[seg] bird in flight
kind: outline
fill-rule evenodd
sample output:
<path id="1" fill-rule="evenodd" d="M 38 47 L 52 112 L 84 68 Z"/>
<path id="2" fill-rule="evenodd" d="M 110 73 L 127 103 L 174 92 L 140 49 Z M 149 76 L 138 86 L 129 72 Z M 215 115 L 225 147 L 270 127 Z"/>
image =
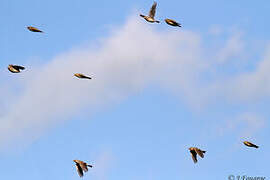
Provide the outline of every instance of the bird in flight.
<path id="1" fill-rule="evenodd" d="M 86 79 L 93 79 L 90 77 L 83 75 L 85 74 L 78 73 L 76 73 L 73 75 L 79 78 Z"/>
<path id="2" fill-rule="evenodd" d="M 157 22 L 155 23 L 160 23 L 160 21 L 154 19 L 156 18 L 154 18 L 155 16 L 157 3 L 155 2 L 154 2 L 149 12 L 148 16 L 147 16 L 140 14 L 141 18 L 142 17 L 147 21 L 151 23 Z"/>
<path id="3" fill-rule="evenodd" d="M 197 164 L 197 154 L 202 158 L 204 158 L 204 153 L 207 151 L 204 151 L 198 148 L 194 147 L 190 147 L 189 150 L 191 154 L 192 158 L 195 164 L 196 162 Z"/>
<path id="4" fill-rule="evenodd" d="M 250 147 L 258 148 L 260 147 L 248 141 L 244 141 L 243 143 L 247 146 Z"/>
<path id="5" fill-rule="evenodd" d="M 25 69 L 25 67 L 17 65 L 13 65 L 12 64 L 8 65 L 8 70 L 13 73 L 20 73 L 22 69 L 23 71 Z"/>
<path id="6" fill-rule="evenodd" d="M 175 20 L 169 19 L 165 19 L 165 21 L 168 25 L 175 26 L 182 27 L 180 23 L 176 22 Z"/>
<path id="7" fill-rule="evenodd" d="M 34 32 L 38 32 L 43 33 L 43 31 L 42 31 L 37 28 L 30 26 L 29 26 L 26 28 L 30 31 Z"/>
<path id="8" fill-rule="evenodd" d="M 93 166 L 86 163 L 82 161 L 78 160 L 73 160 L 76 164 L 76 168 L 79 176 L 82 177 L 83 177 L 85 171 L 86 173 L 88 171 L 88 167 L 92 168 Z"/>

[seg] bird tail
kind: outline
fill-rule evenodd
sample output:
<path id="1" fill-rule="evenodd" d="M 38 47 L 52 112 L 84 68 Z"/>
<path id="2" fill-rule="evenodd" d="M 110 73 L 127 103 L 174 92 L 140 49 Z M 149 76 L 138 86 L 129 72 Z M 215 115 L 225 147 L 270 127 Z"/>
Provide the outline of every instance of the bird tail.
<path id="1" fill-rule="evenodd" d="M 156 23 L 160 23 L 160 21 L 156 20 Z"/>
<path id="2" fill-rule="evenodd" d="M 259 146 L 255 145 L 254 146 L 255 148 L 259 148 Z"/>
<path id="3" fill-rule="evenodd" d="M 201 151 L 204 153 L 206 153 L 206 151 Z"/>

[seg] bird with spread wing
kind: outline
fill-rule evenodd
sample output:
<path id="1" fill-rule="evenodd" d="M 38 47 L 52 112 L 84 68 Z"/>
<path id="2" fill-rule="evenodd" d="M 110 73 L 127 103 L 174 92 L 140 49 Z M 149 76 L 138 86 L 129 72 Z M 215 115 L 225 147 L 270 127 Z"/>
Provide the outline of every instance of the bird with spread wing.
<path id="1" fill-rule="evenodd" d="M 88 167 L 92 168 L 93 166 L 86 163 L 82 161 L 78 160 L 73 160 L 76 164 L 75 163 L 77 171 L 79 176 L 82 177 L 84 176 L 84 172 L 87 172 L 88 171 Z"/>
<path id="2" fill-rule="evenodd" d="M 142 17 L 147 21 L 151 23 L 156 23 L 154 22 L 159 23 L 161 22 L 157 20 L 155 20 L 155 16 L 157 3 L 155 2 L 154 2 L 149 12 L 148 16 L 147 16 L 140 14 L 141 18 Z"/>
<path id="3" fill-rule="evenodd" d="M 194 147 L 190 147 L 189 150 L 192 156 L 192 158 L 195 164 L 196 162 L 197 164 L 197 154 L 202 158 L 204 158 L 204 153 L 207 151 L 204 151 L 198 148 Z"/>

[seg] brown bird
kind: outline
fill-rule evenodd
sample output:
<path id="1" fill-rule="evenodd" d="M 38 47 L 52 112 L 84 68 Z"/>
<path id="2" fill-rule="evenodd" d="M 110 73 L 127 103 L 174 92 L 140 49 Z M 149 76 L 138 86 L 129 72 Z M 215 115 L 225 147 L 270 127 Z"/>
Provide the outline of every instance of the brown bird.
<path id="1" fill-rule="evenodd" d="M 141 18 L 142 17 L 147 21 L 151 23 L 157 22 L 155 23 L 160 23 L 160 21 L 154 19 L 156 18 L 154 18 L 155 16 L 157 3 L 155 2 L 154 2 L 149 12 L 149 15 L 147 16 L 140 14 Z"/>
<path id="2" fill-rule="evenodd" d="M 176 22 L 175 20 L 169 19 L 165 19 L 165 21 L 168 25 L 175 26 L 182 27 L 180 23 Z"/>
<path id="3" fill-rule="evenodd" d="M 13 73 L 20 73 L 21 71 L 19 70 L 24 70 L 25 68 L 25 67 L 17 65 L 13 65 L 12 64 L 8 65 L 8 70 Z"/>
<path id="4" fill-rule="evenodd" d="M 251 147 L 258 148 L 260 147 L 250 142 L 246 141 L 243 142 L 246 146 Z"/>
<path id="5" fill-rule="evenodd" d="M 76 164 L 76 168 L 79 176 L 82 177 L 83 177 L 85 171 L 86 173 L 88 171 L 88 167 L 92 168 L 93 166 L 86 163 L 82 161 L 78 160 L 73 160 Z"/>
<path id="6" fill-rule="evenodd" d="M 36 32 L 44 33 L 42 32 L 44 31 L 42 31 L 37 28 L 30 26 L 27 27 L 29 31 Z"/>
<path id="7" fill-rule="evenodd" d="M 73 75 L 79 78 L 88 79 L 92 79 L 92 78 L 84 75 L 80 73 L 76 73 Z"/>
<path id="8" fill-rule="evenodd" d="M 192 156 L 192 158 L 195 164 L 196 162 L 197 164 L 197 154 L 202 158 L 204 158 L 204 153 L 207 151 L 204 151 L 198 148 L 194 147 L 190 147 L 189 150 Z"/>

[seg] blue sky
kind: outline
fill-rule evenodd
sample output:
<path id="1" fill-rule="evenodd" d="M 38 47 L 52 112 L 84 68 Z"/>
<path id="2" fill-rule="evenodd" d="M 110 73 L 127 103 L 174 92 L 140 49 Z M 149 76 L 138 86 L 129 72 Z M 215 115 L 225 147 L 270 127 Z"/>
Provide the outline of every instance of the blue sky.
<path id="1" fill-rule="evenodd" d="M 158 1 L 156 17 L 160 21 L 167 17 L 177 20 L 184 26 L 180 29 L 169 26 L 163 22 L 159 24 L 149 24 L 137 15 L 141 13 L 147 14 L 153 1 L 76 1 L 66 0 L 53 1 L 27 0 L 23 1 L 5 0 L 0 2 L 0 16 L 2 21 L 0 48 L 0 123 L 1 178 L 14 180 L 79 179 L 72 160 L 79 159 L 93 164 L 94 168 L 89 170 L 84 179 L 110 180 L 129 179 L 127 180 L 198 179 L 207 180 L 228 179 L 228 175 L 270 177 L 268 165 L 269 157 L 269 114 L 270 80 L 269 76 L 270 58 L 268 9 L 270 2 L 266 1 L 254 2 L 248 1 L 178 1 L 172 0 Z M 199 158 L 197 165 L 193 163 L 188 150 L 192 145 L 207 151 L 204 159 Z M 8 64 L 24 65 L 27 69 L 19 74 L 11 74 L 7 69 Z M 77 79 L 72 75 L 78 71 L 94 78 L 90 81 Z M 259 145 L 260 149 L 249 149 L 241 143 L 245 140 L 249 140 Z M 46 31 L 42 34 L 29 32 L 26 28 L 29 24 Z"/>

